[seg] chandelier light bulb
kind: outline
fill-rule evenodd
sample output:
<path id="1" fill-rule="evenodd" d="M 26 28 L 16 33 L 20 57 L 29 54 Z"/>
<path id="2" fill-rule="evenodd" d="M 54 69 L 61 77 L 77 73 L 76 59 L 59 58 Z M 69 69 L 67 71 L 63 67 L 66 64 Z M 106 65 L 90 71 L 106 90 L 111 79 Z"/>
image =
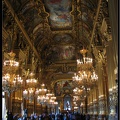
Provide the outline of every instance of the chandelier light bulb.
<path id="1" fill-rule="evenodd" d="M 92 75 L 91 76 L 91 78 L 92 82 L 94 79 L 94 81 L 98 80 L 98 77 L 95 73 L 94 71 Z"/>
<path id="2" fill-rule="evenodd" d="M 28 90 L 27 92 L 26 88 L 23 92 L 23 94 L 28 94 Z"/>

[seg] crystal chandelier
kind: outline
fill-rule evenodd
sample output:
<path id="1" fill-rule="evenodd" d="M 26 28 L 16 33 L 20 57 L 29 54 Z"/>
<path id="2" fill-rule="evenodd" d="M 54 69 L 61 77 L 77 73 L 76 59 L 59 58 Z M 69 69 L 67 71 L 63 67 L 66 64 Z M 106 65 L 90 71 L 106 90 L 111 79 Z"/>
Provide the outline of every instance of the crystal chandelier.
<path id="1" fill-rule="evenodd" d="M 87 101 L 87 96 L 89 95 L 91 88 L 94 88 L 92 87 L 96 86 L 96 83 L 98 79 L 97 73 L 96 75 L 93 65 L 93 61 L 92 58 L 85 57 L 85 55 L 87 51 L 88 50 L 82 49 L 84 50 L 80 50 L 80 52 L 83 56 L 83 60 L 77 60 L 77 71 L 72 78 L 74 82 L 74 85 L 77 86 L 73 91 L 74 101 L 75 102 L 77 103 L 75 104 L 85 101 Z M 87 106 L 86 109 L 87 111 Z M 87 102 L 86 103 L 87 105 Z"/>
<path id="2" fill-rule="evenodd" d="M 46 101 L 50 98 L 46 97 L 46 95 L 39 95 L 37 98 L 37 103 L 44 104 L 48 102 Z"/>
<path id="3" fill-rule="evenodd" d="M 47 95 L 50 99 L 54 94 L 49 91 L 51 90 L 47 90 L 46 97 Z"/>
<path id="4" fill-rule="evenodd" d="M 30 73 L 29 76 L 29 77 L 26 81 L 26 88 L 23 92 L 23 96 L 24 98 L 30 100 L 31 102 L 34 98 L 35 97 L 39 94 L 39 91 L 37 87 L 36 89 L 37 83 L 38 80 L 34 78 L 34 73 Z"/>
<path id="5" fill-rule="evenodd" d="M 75 102 L 79 100 L 79 96 L 77 95 L 73 95 L 73 102 L 77 103 Z"/>
<path id="6" fill-rule="evenodd" d="M 79 60 L 81 59 L 77 59 L 77 66 L 79 69 L 80 70 L 86 71 L 87 70 L 91 70 L 93 68 L 92 63 L 93 63 L 93 59 L 85 56 L 85 54 L 86 54 L 88 50 L 87 50 L 83 48 L 84 49 L 80 50 L 80 53 L 83 55 L 83 59 Z"/>
<path id="7" fill-rule="evenodd" d="M 78 104 L 83 100 L 82 97 L 84 94 L 84 90 L 81 88 L 76 87 L 76 88 L 73 89 L 73 104 Z"/>
<path id="8" fill-rule="evenodd" d="M 73 108 L 75 111 L 78 107 L 78 102 L 80 101 L 79 96 L 73 96 Z"/>
<path id="9" fill-rule="evenodd" d="M 7 93 L 9 97 L 12 92 L 22 88 L 23 81 L 21 77 L 18 75 L 16 75 L 16 71 L 18 70 L 19 66 L 19 62 L 17 62 L 14 60 L 15 54 L 16 53 L 11 52 L 9 54 L 8 52 L 9 58 L 9 60 L 5 60 L 3 65 L 3 69 L 2 84 L 2 90 L 3 92 L 7 92 Z"/>
<path id="10" fill-rule="evenodd" d="M 38 80 L 34 78 L 34 73 L 31 72 L 29 75 L 29 77 L 30 78 L 26 79 L 26 84 L 28 88 L 31 87 L 35 88 L 34 87 L 38 84 L 37 83 Z"/>
<path id="11" fill-rule="evenodd" d="M 3 66 L 4 73 L 11 73 L 9 74 L 13 73 L 17 73 L 15 72 L 17 71 L 19 66 L 19 62 L 15 61 L 15 60 L 14 56 L 15 58 L 15 53 L 13 53 L 12 50 L 9 54 L 8 52 L 9 59 L 4 61 Z"/>
<path id="12" fill-rule="evenodd" d="M 80 50 L 80 52 L 83 56 L 83 60 L 77 60 L 77 68 L 78 72 L 73 74 L 75 75 L 72 77 L 74 82 L 78 85 L 79 83 L 79 85 L 83 85 L 90 86 L 91 84 L 91 86 L 95 84 L 98 79 L 98 77 L 95 72 L 94 69 L 93 65 L 93 61 L 92 58 L 85 57 L 85 55 L 87 51 L 87 50 L 83 48 L 84 49 Z"/>
<path id="13" fill-rule="evenodd" d="M 53 94 L 52 92 L 50 96 L 50 92 L 49 94 L 46 94 L 46 96 L 49 96 L 49 101 L 48 99 L 47 105 L 54 108 L 56 104 L 57 106 L 58 102 L 54 101 L 56 100 L 56 96 L 55 98 L 54 92 Z"/>
<path id="14" fill-rule="evenodd" d="M 49 98 L 50 97 L 46 96 L 47 90 L 45 87 L 45 84 L 41 84 L 41 88 L 37 91 L 40 91 L 38 93 L 37 102 L 41 104 L 45 104 L 49 99 Z"/>
<path id="15" fill-rule="evenodd" d="M 53 107 L 58 104 L 55 100 L 56 100 L 56 98 L 54 94 L 55 93 L 49 92 L 51 91 L 45 88 L 45 84 L 41 84 L 41 88 L 39 90 L 39 94 L 37 98 L 37 102 L 41 104 L 45 104 L 49 106 L 49 107 Z"/>
<path id="16" fill-rule="evenodd" d="M 51 102 L 55 102 L 50 98 L 54 96 L 55 95 L 51 92 L 49 91 L 51 90 L 47 90 L 46 97 L 48 98 L 47 101 L 47 105 L 49 106 L 53 103 Z"/>
<path id="17" fill-rule="evenodd" d="M 41 95 L 45 95 L 47 93 L 47 89 L 45 88 L 45 84 L 41 84 L 41 88 L 39 90 L 39 94 Z"/>
<path id="18" fill-rule="evenodd" d="M 97 76 L 95 72 L 93 72 L 93 74 L 91 76 L 91 80 L 92 82 L 96 82 L 98 79 L 98 74 Z"/>
<path id="19" fill-rule="evenodd" d="M 81 95 L 83 91 L 84 90 L 77 88 L 79 87 L 77 87 L 73 89 L 73 94 L 77 95 Z"/>
<path id="20" fill-rule="evenodd" d="M 37 94 L 38 90 L 34 88 L 28 88 L 24 90 L 23 93 L 23 97 L 28 100 L 33 101 L 34 97 L 35 97 L 39 94 Z"/>
<path id="21" fill-rule="evenodd" d="M 75 84 L 79 85 L 77 84 L 81 85 L 85 85 L 91 87 L 89 86 L 95 85 L 96 81 L 98 80 L 98 76 L 96 75 L 95 71 L 91 72 L 92 71 L 87 72 L 89 71 L 85 72 L 87 71 L 78 71 L 78 75 L 76 72 L 72 78 L 74 79 L 72 80 L 76 83 Z"/>

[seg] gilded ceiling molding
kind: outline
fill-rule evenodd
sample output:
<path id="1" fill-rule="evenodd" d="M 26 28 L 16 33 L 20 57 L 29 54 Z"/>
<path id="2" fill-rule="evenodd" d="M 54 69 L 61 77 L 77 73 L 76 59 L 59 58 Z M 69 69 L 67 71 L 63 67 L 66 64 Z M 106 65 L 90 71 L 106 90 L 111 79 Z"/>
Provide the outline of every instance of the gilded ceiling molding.
<path id="1" fill-rule="evenodd" d="M 92 33 L 90 39 L 91 37 L 90 42 L 90 44 L 89 49 L 90 49 L 92 41 L 93 41 L 94 34 L 97 23 L 97 21 L 99 14 L 102 1 L 103 0 L 99 0 L 98 5 L 98 6 L 95 18 L 93 28 Z"/>
<path id="2" fill-rule="evenodd" d="M 22 5 L 20 9 L 21 13 L 24 14 L 24 13 L 29 11 L 29 10 L 35 6 L 34 2 L 32 1 L 28 1 L 30 0 L 26 1 L 23 5 L 23 2 Z"/>
<path id="3" fill-rule="evenodd" d="M 9 35 L 3 26 L 2 28 L 2 36 L 3 40 L 6 40 L 8 37 Z"/>
<path id="4" fill-rule="evenodd" d="M 110 35 L 111 37 L 112 32 L 111 34 L 111 27 L 109 17 L 108 4 L 108 2 L 106 0 L 103 5 L 103 15 L 107 25 L 107 31 L 106 31 L 109 37 Z M 110 37 L 110 39 L 111 39 L 111 38 Z"/>
<path id="5" fill-rule="evenodd" d="M 38 52 L 35 50 L 37 49 L 33 47 L 35 46 L 33 46 L 29 37 L 23 26 L 22 27 L 21 23 L 18 18 L 16 14 L 15 13 L 15 12 L 10 4 L 8 0 L 4 0 L 5 2 L 5 3 L 9 9 L 12 15 L 15 19 L 16 22 L 20 29 L 23 33 L 26 39 L 33 50 L 38 58 L 40 59 L 39 56 Z"/>

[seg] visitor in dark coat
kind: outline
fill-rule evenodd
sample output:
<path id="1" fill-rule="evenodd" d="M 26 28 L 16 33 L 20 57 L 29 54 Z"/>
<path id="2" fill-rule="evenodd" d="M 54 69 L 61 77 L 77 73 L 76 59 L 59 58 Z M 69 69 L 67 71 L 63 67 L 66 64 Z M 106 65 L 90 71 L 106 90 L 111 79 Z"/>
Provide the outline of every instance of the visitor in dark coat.
<path id="1" fill-rule="evenodd" d="M 90 120 L 90 115 L 88 114 L 86 114 L 86 120 Z"/>
<path id="2" fill-rule="evenodd" d="M 8 111 L 10 112 L 7 112 L 7 120 L 13 120 L 13 116 L 12 112 Z"/>

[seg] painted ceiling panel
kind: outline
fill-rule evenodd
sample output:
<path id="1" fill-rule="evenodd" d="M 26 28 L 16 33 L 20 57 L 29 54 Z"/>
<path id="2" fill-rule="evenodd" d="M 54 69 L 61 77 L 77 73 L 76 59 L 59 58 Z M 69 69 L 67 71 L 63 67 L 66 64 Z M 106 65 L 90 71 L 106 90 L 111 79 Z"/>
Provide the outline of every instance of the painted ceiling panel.
<path id="1" fill-rule="evenodd" d="M 66 42 L 71 42 L 72 41 L 72 37 L 68 34 L 58 34 L 54 37 L 54 41 L 57 42 L 62 43 L 63 42 L 68 43 Z"/>
<path id="2" fill-rule="evenodd" d="M 51 29 L 67 29 L 65 28 L 70 29 L 72 26 L 72 18 L 70 14 L 71 9 L 72 5 L 71 2 L 72 4 L 72 0 L 44 0 L 46 9 L 50 14 L 49 18 L 49 22 L 51 26 Z"/>
<path id="3" fill-rule="evenodd" d="M 53 47 L 48 56 L 47 55 L 47 59 L 52 61 L 57 60 L 71 60 L 75 59 L 75 47 L 70 45 L 69 46 L 65 46 L 61 45 L 63 46 L 57 46 Z"/>

